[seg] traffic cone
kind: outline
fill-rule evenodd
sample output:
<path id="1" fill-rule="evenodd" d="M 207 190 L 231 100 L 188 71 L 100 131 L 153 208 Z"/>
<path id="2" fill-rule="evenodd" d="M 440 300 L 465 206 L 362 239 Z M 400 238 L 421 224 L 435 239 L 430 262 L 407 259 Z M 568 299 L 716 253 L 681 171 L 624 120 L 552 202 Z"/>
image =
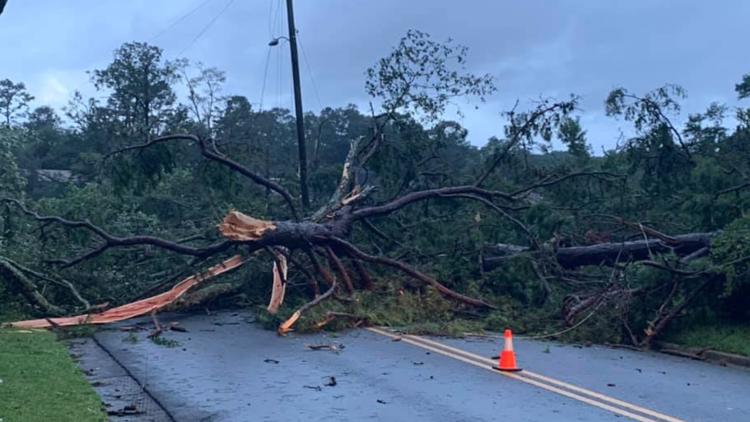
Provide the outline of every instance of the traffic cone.
<path id="1" fill-rule="evenodd" d="M 522 369 L 517 367 L 516 358 L 513 346 L 512 333 L 510 329 L 506 329 L 504 333 L 504 347 L 499 357 L 499 361 L 497 366 L 493 366 L 493 368 L 501 371 L 512 372 L 522 371 Z"/>

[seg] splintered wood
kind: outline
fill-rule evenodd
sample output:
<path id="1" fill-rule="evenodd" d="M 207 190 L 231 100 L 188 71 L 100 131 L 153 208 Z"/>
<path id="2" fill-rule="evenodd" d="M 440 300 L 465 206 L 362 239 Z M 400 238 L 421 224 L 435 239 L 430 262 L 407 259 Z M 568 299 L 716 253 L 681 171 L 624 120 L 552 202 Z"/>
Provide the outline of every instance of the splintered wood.
<path id="1" fill-rule="evenodd" d="M 280 324 L 276 331 L 280 335 L 285 335 L 291 331 L 293 326 L 301 316 L 301 311 L 297 309 L 287 320 Z"/>
<path id="2" fill-rule="evenodd" d="M 223 236 L 230 240 L 241 241 L 245 241 L 258 240 L 266 231 L 275 229 L 276 225 L 272 222 L 258 219 L 252 217 L 235 210 L 229 212 L 222 222 L 219 226 L 219 230 Z"/>
<path id="3" fill-rule="evenodd" d="M 14 322 L 9 324 L 11 327 L 28 329 L 33 328 L 47 328 L 91 324 L 106 324 L 121 321 L 155 312 L 173 303 L 195 286 L 209 279 L 237 268 L 246 263 L 247 259 L 239 255 L 236 255 L 210 268 L 202 274 L 194 275 L 183 280 L 168 291 L 151 297 L 127 304 L 96 314 L 86 314 L 69 317 L 39 319 Z"/>
<path id="4" fill-rule="evenodd" d="M 288 268 L 286 256 L 275 250 L 273 252 L 275 260 L 273 266 L 273 281 L 271 298 L 266 310 L 271 314 L 276 314 L 284 300 L 287 281 L 287 272 Z"/>

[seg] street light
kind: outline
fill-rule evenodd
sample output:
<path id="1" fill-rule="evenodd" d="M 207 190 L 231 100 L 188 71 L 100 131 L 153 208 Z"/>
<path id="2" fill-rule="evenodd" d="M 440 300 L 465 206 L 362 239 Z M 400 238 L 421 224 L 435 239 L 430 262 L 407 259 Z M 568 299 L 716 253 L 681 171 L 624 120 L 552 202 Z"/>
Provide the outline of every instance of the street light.
<path id="1" fill-rule="evenodd" d="M 289 40 L 290 39 L 285 36 L 281 36 L 274 38 L 267 44 L 270 46 L 275 46 L 279 45 L 279 41 L 282 39 L 289 41 Z"/>

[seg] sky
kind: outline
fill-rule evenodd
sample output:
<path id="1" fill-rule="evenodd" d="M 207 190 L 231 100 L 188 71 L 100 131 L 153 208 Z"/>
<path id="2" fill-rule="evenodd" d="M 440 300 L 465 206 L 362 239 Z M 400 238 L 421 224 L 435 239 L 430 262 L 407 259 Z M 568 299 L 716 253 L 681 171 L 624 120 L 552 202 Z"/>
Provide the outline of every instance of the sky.
<path id="1" fill-rule="evenodd" d="M 630 134 L 629 124 L 604 115 L 604 100 L 611 89 L 622 86 L 639 95 L 670 82 L 683 86 L 689 95 L 676 122 L 684 122 L 689 114 L 703 111 L 712 101 L 736 106 L 734 86 L 750 69 L 747 41 L 750 37 L 750 2 L 743 0 L 523 0 L 295 0 L 295 14 L 300 46 L 304 109 L 318 112 L 323 106 L 343 106 L 352 103 L 367 111 L 369 100 L 364 88 L 365 70 L 390 51 L 408 29 L 420 29 L 440 41 L 450 38 L 469 48 L 468 67 L 471 72 L 492 74 L 499 90 L 484 102 L 459 102 L 463 118 L 451 111 L 447 117 L 458 119 L 469 131 L 470 143 L 481 146 L 493 135 L 502 135 L 502 113 L 519 101 L 519 108 L 530 108 L 540 96 L 564 99 L 573 93 L 581 97 L 579 116 L 595 152 L 615 147 L 621 136 Z M 103 68 L 112 60 L 114 50 L 126 41 L 145 41 L 163 48 L 168 59 L 184 57 L 226 71 L 225 94 L 246 95 L 255 106 L 293 108 L 288 44 L 268 47 L 271 38 L 286 35 L 286 11 L 283 0 L 10 0 L 0 18 L 0 77 L 23 83 L 36 98 L 35 105 L 65 106 L 75 90 L 96 95 L 85 71 Z"/>

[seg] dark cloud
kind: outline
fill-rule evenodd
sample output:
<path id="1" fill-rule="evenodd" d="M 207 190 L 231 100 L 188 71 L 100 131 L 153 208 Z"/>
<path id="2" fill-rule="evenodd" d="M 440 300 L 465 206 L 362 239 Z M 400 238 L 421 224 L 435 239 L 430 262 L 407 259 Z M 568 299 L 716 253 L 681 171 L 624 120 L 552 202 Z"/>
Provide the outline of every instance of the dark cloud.
<path id="1" fill-rule="evenodd" d="M 500 90 L 478 109 L 463 106 L 472 142 L 482 145 L 490 135 L 501 133 L 500 112 L 511 107 L 517 98 L 526 104 L 541 95 L 564 97 L 573 92 L 582 97 L 582 120 L 595 146 L 614 146 L 620 124 L 603 115 L 603 99 L 611 88 L 621 85 L 640 93 L 668 82 L 682 84 L 689 94 L 682 117 L 702 109 L 712 101 L 733 102 L 733 86 L 750 68 L 750 61 L 744 53 L 749 33 L 750 2 L 727 2 L 644 0 L 605 2 L 598 0 L 461 1 L 435 0 L 394 1 L 296 0 L 296 14 L 303 55 L 302 69 L 306 109 L 319 109 L 321 105 L 368 104 L 363 88 L 364 70 L 387 52 L 409 28 L 421 29 L 442 40 L 451 37 L 470 48 L 470 69 L 495 75 Z M 119 44 L 131 40 L 150 41 L 164 48 L 168 57 L 185 56 L 228 71 L 228 92 L 243 94 L 258 104 L 262 93 L 265 106 L 291 105 L 288 54 L 285 44 L 268 51 L 268 39 L 286 32 L 285 12 L 279 0 L 233 1 L 201 38 L 195 38 L 230 0 L 97 1 L 93 0 L 11 0 L 0 20 L 0 58 L 5 77 L 26 82 L 39 99 L 60 107 L 74 89 L 89 90 L 85 71 L 105 65 Z M 264 91 L 263 77 L 267 57 L 271 58 Z"/>

